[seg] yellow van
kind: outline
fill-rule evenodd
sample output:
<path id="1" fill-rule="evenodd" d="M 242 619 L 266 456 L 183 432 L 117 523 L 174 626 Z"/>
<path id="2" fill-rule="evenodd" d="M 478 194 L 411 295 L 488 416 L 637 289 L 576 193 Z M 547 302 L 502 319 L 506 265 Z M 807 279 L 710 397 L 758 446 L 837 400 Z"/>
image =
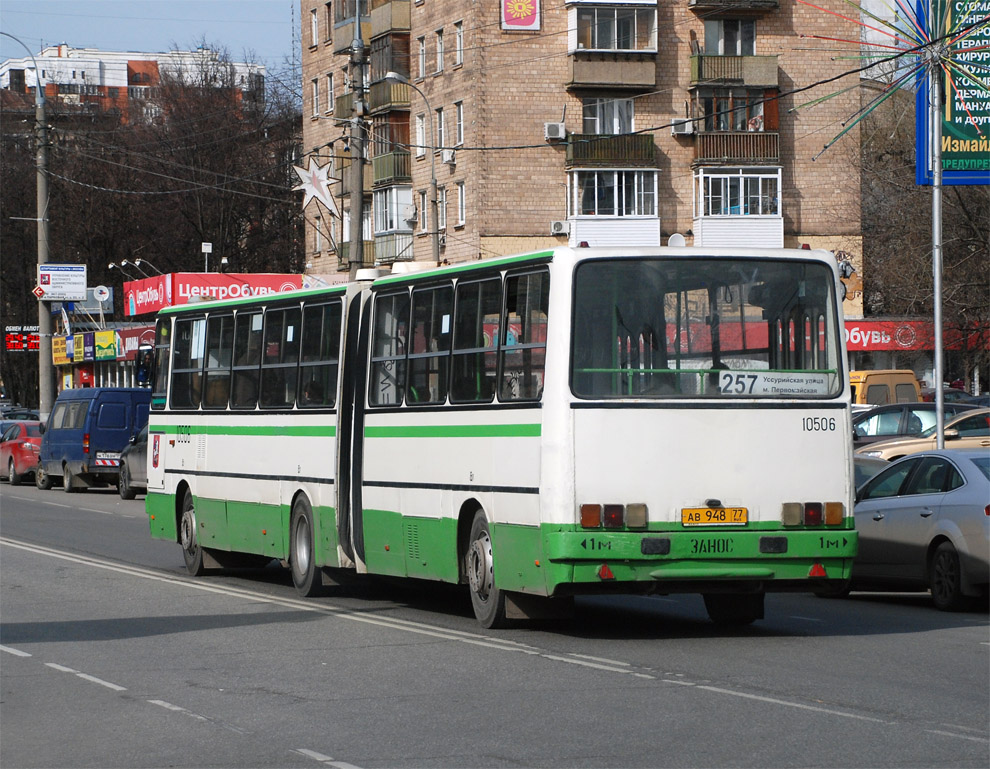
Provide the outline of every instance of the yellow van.
<path id="1" fill-rule="evenodd" d="M 921 390 L 920 385 L 912 370 L 860 370 L 850 371 L 851 399 L 852 404 L 865 404 L 876 405 L 905 402 L 916 402 L 921 400 Z"/>

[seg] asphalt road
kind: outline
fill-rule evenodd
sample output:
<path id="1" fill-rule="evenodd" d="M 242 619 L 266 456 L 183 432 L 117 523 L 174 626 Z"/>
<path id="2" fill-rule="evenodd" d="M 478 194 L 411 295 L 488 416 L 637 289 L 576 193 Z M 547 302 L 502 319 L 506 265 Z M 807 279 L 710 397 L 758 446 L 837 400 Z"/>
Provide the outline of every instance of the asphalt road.
<path id="1" fill-rule="evenodd" d="M 284 569 L 187 577 L 178 545 L 151 540 L 142 500 L 123 502 L 110 490 L 73 495 L 0 485 L 0 767 L 22 767 L 808 767 L 987 767 L 990 753 L 990 639 L 987 610 L 954 614 L 936 612 L 925 595 L 855 594 L 849 600 L 825 600 L 803 595 L 768 595 L 766 620 L 730 632 L 709 623 L 700 596 L 579 600 L 574 619 L 486 632 L 475 623 L 465 591 L 421 582 L 357 579 L 325 599 L 299 600 Z"/>

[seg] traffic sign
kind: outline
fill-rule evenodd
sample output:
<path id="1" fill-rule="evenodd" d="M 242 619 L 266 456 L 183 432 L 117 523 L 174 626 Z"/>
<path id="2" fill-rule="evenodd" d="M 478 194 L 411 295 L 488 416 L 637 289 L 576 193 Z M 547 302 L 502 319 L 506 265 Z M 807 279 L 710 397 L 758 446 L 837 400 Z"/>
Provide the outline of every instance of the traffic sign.
<path id="1" fill-rule="evenodd" d="M 87 269 L 85 264 L 39 264 L 38 269 L 38 285 L 34 293 L 40 299 L 47 301 L 76 301 L 85 300 L 87 296 Z"/>
<path id="2" fill-rule="evenodd" d="M 44 288 L 39 285 L 34 288 L 32 292 L 39 300 L 44 297 L 46 292 Z"/>

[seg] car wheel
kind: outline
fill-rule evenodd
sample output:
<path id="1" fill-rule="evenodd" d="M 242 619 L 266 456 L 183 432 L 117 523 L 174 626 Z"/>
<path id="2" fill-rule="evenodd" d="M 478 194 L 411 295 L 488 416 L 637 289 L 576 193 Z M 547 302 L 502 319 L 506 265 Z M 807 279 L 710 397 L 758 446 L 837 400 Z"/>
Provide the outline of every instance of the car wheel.
<path id="1" fill-rule="evenodd" d="M 203 550 L 198 541 L 196 516 L 191 491 L 187 488 L 184 494 L 179 528 L 180 532 L 180 541 L 183 551 L 183 556 L 188 573 L 193 576 L 202 576 L 205 571 Z"/>
<path id="2" fill-rule="evenodd" d="M 129 476 L 126 463 L 122 463 L 120 468 L 118 484 L 118 493 L 121 498 L 127 500 L 131 500 L 136 497 L 136 493 L 129 483 Z"/>
<path id="3" fill-rule="evenodd" d="M 936 608 L 942 611 L 957 611 L 963 609 L 968 602 L 961 590 L 961 572 L 958 554 L 953 545 L 948 542 L 942 542 L 935 551 L 930 568 L 930 586 L 933 602 Z"/>
<path id="4" fill-rule="evenodd" d="M 10 485 L 19 485 L 21 482 L 21 476 L 16 472 L 14 459 L 11 457 L 8 464 L 8 473 L 7 477 Z"/>
<path id="5" fill-rule="evenodd" d="M 764 600 L 765 594 L 761 592 L 740 594 L 726 593 L 704 594 L 704 603 L 710 619 L 716 624 L 724 626 L 744 626 L 764 617 Z"/>
<path id="6" fill-rule="evenodd" d="M 477 620 L 486 628 L 503 628 L 510 624 L 505 612 L 505 594 L 496 585 L 494 579 L 494 563 L 492 542 L 486 517 L 482 510 L 478 510 L 472 522 L 465 565 L 469 584 L 472 606 Z"/>
<path id="7" fill-rule="evenodd" d="M 39 464 L 35 471 L 35 485 L 40 490 L 49 490 L 53 487 L 53 482 L 50 476 L 44 471 L 43 467 Z"/>
<path id="8" fill-rule="evenodd" d="M 311 597 L 323 594 L 322 571 L 316 564 L 314 543 L 315 537 L 311 504 L 301 495 L 293 505 L 290 524 L 290 567 L 294 584 L 298 592 L 305 597 Z"/>
<path id="9" fill-rule="evenodd" d="M 74 493 L 80 491 L 81 487 L 81 482 L 69 471 L 67 467 L 63 467 L 63 489 L 65 493 Z"/>

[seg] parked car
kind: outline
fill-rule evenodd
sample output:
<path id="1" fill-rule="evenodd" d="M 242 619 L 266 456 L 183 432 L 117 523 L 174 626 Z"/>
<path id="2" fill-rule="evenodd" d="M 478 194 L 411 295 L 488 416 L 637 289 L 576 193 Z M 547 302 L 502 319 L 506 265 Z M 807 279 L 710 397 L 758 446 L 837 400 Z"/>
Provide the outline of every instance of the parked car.
<path id="1" fill-rule="evenodd" d="M 982 396 L 974 396 L 963 390 L 952 387 L 943 387 L 943 402 L 947 404 L 950 403 L 973 403 L 977 405 L 981 405 Z M 921 389 L 921 400 L 927 402 L 934 402 L 936 395 L 936 389 L 927 387 Z"/>
<path id="2" fill-rule="evenodd" d="M 914 590 L 930 589 L 934 605 L 941 610 L 956 610 L 965 607 L 973 596 L 986 598 L 990 584 L 990 450 L 944 449 L 913 454 L 891 464 L 867 482 L 857 493 L 854 514 L 859 537 L 859 548 L 852 570 L 851 589 Z"/>
<path id="3" fill-rule="evenodd" d="M 12 423 L 0 433 L 0 468 L 6 469 L 6 478 L 11 485 L 17 485 L 28 475 L 33 476 L 38 463 L 38 457 L 41 439 L 40 421 L 19 421 Z"/>
<path id="4" fill-rule="evenodd" d="M 974 409 L 964 411 L 945 421 L 944 436 L 946 448 L 960 449 L 965 448 L 990 448 L 990 409 Z M 936 449 L 936 427 L 932 426 L 915 437 L 879 441 L 857 449 L 856 453 L 891 460 L 923 451 Z"/>
<path id="5" fill-rule="evenodd" d="M 860 455 L 854 455 L 853 459 L 854 469 L 854 484 L 856 489 L 860 488 L 870 479 L 889 465 L 888 460 Z"/>
<path id="6" fill-rule="evenodd" d="M 905 369 L 901 370 L 886 369 L 884 370 L 854 370 L 849 372 L 852 404 L 870 404 L 879 405 L 889 403 L 922 401 L 920 385 L 912 370 Z"/>
<path id="7" fill-rule="evenodd" d="M 0 417 L 4 420 L 9 421 L 13 420 L 24 421 L 37 421 L 40 419 L 38 410 L 16 407 L 4 410 Z"/>
<path id="8" fill-rule="evenodd" d="M 856 448 L 881 440 L 918 435 L 936 424 L 936 404 L 932 403 L 919 402 L 915 403 L 902 403 L 881 405 L 852 415 L 853 444 Z M 966 410 L 975 409 L 975 405 L 963 402 L 948 403 L 944 403 L 944 413 L 948 417 Z"/>
<path id="9" fill-rule="evenodd" d="M 138 492 L 144 493 L 147 489 L 147 465 L 148 424 L 145 424 L 137 435 L 132 437 L 128 446 L 121 452 L 118 488 L 119 495 L 123 499 L 134 499 Z"/>
<path id="10" fill-rule="evenodd" d="M 59 394 L 48 422 L 43 428 L 36 482 L 38 489 L 49 489 L 60 478 L 65 492 L 76 492 L 86 487 L 118 483 L 119 476 L 120 454 L 131 438 L 147 423 L 151 394 L 147 388 L 84 388 L 64 390 Z"/>

